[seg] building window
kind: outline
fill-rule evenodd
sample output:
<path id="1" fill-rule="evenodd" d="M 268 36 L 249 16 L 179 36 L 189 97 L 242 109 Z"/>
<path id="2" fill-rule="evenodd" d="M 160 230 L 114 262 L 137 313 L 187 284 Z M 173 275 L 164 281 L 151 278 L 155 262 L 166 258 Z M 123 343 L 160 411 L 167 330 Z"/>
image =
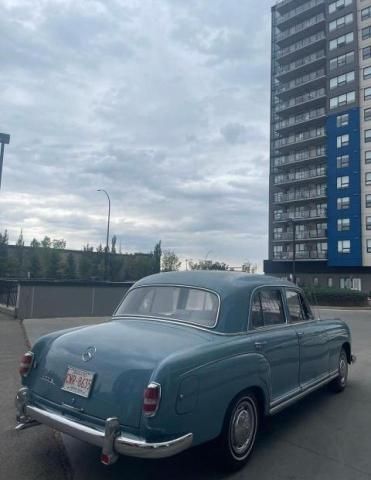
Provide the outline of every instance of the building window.
<path id="1" fill-rule="evenodd" d="M 344 27 L 344 26 L 353 22 L 353 15 L 351 12 L 350 14 L 340 17 L 329 23 L 329 30 L 330 32 L 336 30 L 336 29 Z"/>
<path id="2" fill-rule="evenodd" d="M 318 277 L 313 277 L 313 284 L 314 286 L 318 286 L 319 284 L 319 282 Z"/>
<path id="3" fill-rule="evenodd" d="M 370 100 L 371 98 L 371 87 L 368 87 L 364 89 L 364 99 L 366 100 Z"/>
<path id="4" fill-rule="evenodd" d="M 352 283 L 350 278 L 340 278 L 340 288 L 345 289 L 351 289 Z"/>
<path id="5" fill-rule="evenodd" d="M 340 75 L 330 79 L 330 89 L 333 89 L 337 87 L 345 85 L 355 80 L 355 73 L 356 72 L 352 71 L 345 74 Z"/>
<path id="6" fill-rule="evenodd" d="M 333 279 L 332 277 L 328 277 L 327 281 L 327 285 L 329 288 L 333 287 Z"/>
<path id="7" fill-rule="evenodd" d="M 348 218 L 342 218 L 337 220 L 337 231 L 349 231 L 350 229 L 350 219 Z"/>
<path id="8" fill-rule="evenodd" d="M 366 230 L 371 230 L 371 216 L 366 216 Z"/>
<path id="9" fill-rule="evenodd" d="M 366 194 L 365 197 L 365 204 L 366 208 L 371 208 L 371 194 Z"/>
<path id="10" fill-rule="evenodd" d="M 367 239 L 366 243 L 367 253 L 371 253 L 371 239 Z"/>
<path id="11" fill-rule="evenodd" d="M 351 4 L 352 2 L 352 0 L 338 0 L 329 4 L 329 12 L 330 14 L 335 12 Z"/>
<path id="12" fill-rule="evenodd" d="M 342 156 L 337 156 L 337 168 L 344 168 L 349 167 L 349 155 L 340 155 Z"/>
<path id="13" fill-rule="evenodd" d="M 371 172 L 366 172 L 365 177 L 365 184 L 367 185 L 371 185 Z"/>
<path id="14" fill-rule="evenodd" d="M 371 58 L 371 46 L 367 46 L 362 49 L 362 56 L 363 60 L 365 60 Z"/>
<path id="15" fill-rule="evenodd" d="M 371 120 L 371 108 L 368 108 L 364 110 L 364 120 L 367 121 Z"/>
<path id="16" fill-rule="evenodd" d="M 367 8 L 362 9 L 361 14 L 361 19 L 363 20 L 367 19 L 371 17 L 371 7 L 367 7 Z"/>
<path id="17" fill-rule="evenodd" d="M 351 244 L 350 240 L 342 240 L 338 241 L 338 253 L 345 254 L 349 254 L 351 249 Z"/>
<path id="18" fill-rule="evenodd" d="M 337 136 L 337 148 L 341 148 L 349 145 L 349 134 L 345 134 Z"/>
<path id="19" fill-rule="evenodd" d="M 366 80 L 370 78 L 371 78 L 371 66 L 369 67 L 365 67 L 363 70 L 363 79 Z"/>
<path id="20" fill-rule="evenodd" d="M 344 114 L 342 115 L 338 115 L 336 118 L 337 127 L 339 128 L 345 126 L 347 126 L 349 123 L 349 114 Z"/>
<path id="21" fill-rule="evenodd" d="M 337 209 L 339 210 L 348 209 L 350 206 L 350 197 L 339 197 L 341 198 L 337 198 Z"/>
<path id="22" fill-rule="evenodd" d="M 334 58 L 330 59 L 330 70 L 336 69 L 348 64 L 350 64 L 354 62 L 354 51 L 352 51 L 345 54 L 338 56 Z"/>
<path id="23" fill-rule="evenodd" d="M 337 177 L 337 189 L 341 189 L 349 187 L 349 176 L 341 176 Z M 371 171 L 370 174 L 371 176 Z M 371 182 L 371 177 L 370 180 Z"/>
<path id="24" fill-rule="evenodd" d="M 355 102 L 355 91 L 353 91 L 334 97 L 330 98 L 330 109 L 333 109 Z"/>
<path id="25" fill-rule="evenodd" d="M 362 29 L 362 40 L 365 40 L 371 37 L 371 26 L 369 26 Z"/>
<path id="26" fill-rule="evenodd" d="M 365 162 L 366 164 L 370 164 L 371 162 L 371 151 L 365 151 Z"/>
<path id="27" fill-rule="evenodd" d="M 354 40 L 354 36 L 353 32 L 350 32 L 350 33 L 340 36 L 334 39 L 329 42 L 329 49 L 330 51 L 347 45 L 348 44 L 353 42 Z"/>
<path id="28" fill-rule="evenodd" d="M 367 143 L 371 142 L 371 129 L 369 129 L 364 131 L 364 139 L 365 143 Z"/>
<path id="29" fill-rule="evenodd" d="M 353 278 L 352 281 L 352 290 L 361 291 L 361 279 L 359 278 Z"/>

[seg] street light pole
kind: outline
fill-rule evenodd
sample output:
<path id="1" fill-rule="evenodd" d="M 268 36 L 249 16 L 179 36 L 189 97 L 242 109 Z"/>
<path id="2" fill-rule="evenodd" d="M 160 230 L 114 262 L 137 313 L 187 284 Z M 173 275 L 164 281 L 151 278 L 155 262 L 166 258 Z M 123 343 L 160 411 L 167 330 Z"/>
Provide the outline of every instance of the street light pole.
<path id="1" fill-rule="evenodd" d="M 0 142 L 1 146 L 0 153 L 0 187 L 1 189 L 2 172 L 3 164 L 4 152 L 5 148 L 5 144 L 9 144 L 10 140 L 10 135 L 6 134 L 0 133 Z"/>
<path id="2" fill-rule="evenodd" d="M 290 219 L 290 223 L 292 226 L 292 248 L 293 252 L 292 259 L 292 280 L 296 285 L 296 230 L 295 223 L 293 219 Z"/>
<path id="3" fill-rule="evenodd" d="M 102 189 L 98 189 L 97 191 L 100 192 L 104 192 L 107 197 L 108 201 L 108 210 L 107 231 L 106 238 L 105 259 L 105 263 L 104 278 L 106 281 L 107 277 L 108 264 L 109 246 L 109 238 L 110 222 L 111 202 L 110 197 L 106 190 Z"/>

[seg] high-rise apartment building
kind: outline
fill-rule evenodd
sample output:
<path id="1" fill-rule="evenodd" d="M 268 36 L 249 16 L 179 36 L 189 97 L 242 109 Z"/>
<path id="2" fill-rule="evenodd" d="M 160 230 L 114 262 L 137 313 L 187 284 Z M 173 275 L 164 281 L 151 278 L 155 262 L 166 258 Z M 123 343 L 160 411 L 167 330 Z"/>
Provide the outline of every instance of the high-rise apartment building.
<path id="1" fill-rule="evenodd" d="M 265 272 L 281 276 L 289 276 L 294 271 L 298 283 L 371 290 L 371 0 L 282 0 L 272 7 L 271 108 L 270 196 L 269 233 L 269 257 L 264 266 Z"/>

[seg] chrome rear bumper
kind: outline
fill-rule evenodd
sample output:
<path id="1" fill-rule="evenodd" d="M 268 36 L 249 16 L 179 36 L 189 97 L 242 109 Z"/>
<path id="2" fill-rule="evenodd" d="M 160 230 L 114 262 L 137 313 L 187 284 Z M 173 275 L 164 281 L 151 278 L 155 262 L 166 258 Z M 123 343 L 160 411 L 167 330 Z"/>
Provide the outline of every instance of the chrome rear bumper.
<path id="1" fill-rule="evenodd" d="M 29 391 L 27 387 L 23 387 L 19 391 L 16 398 L 17 418 L 19 423 L 15 428 L 20 430 L 40 424 L 46 425 L 58 431 L 65 433 L 88 443 L 101 447 L 102 451 L 101 459 L 103 463 L 108 464 L 114 463 L 117 460 L 118 454 L 142 458 L 163 458 L 175 455 L 191 446 L 193 438 L 193 434 L 189 433 L 185 435 L 165 442 L 151 443 L 146 442 L 145 440 L 130 434 L 122 434 L 118 418 L 108 418 L 105 423 L 105 430 L 100 430 L 87 426 L 65 417 L 61 414 L 54 413 L 28 404 L 29 396 Z"/>

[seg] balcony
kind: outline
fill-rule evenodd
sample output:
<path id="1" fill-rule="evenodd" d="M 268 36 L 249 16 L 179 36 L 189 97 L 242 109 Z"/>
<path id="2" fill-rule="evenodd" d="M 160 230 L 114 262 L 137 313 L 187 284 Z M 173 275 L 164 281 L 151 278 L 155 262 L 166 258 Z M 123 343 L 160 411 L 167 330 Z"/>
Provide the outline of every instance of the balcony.
<path id="1" fill-rule="evenodd" d="M 305 3 L 281 15 L 277 20 L 277 26 L 281 27 L 285 27 L 289 25 L 289 23 L 298 21 L 301 17 L 306 15 L 310 10 L 323 7 L 325 3 L 324 0 L 312 0 Z"/>
<path id="2" fill-rule="evenodd" d="M 326 37 L 325 33 L 326 32 L 322 31 L 309 37 L 303 39 L 287 47 L 280 49 L 277 53 L 276 59 L 280 62 L 286 63 L 290 62 L 291 58 L 297 56 L 297 52 L 301 50 L 300 54 L 303 55 L 309 54 L 311 49 L 314 47 L 318 47 L 318 43 L 321 42 L 325 47 Z M 307 51 L 302 51 L 305 49 Z"/>
<path id="3" fill-rule="evenodd" d="M 287 155 L 283 155 L 275 158 L 273 163 L 275 167 L 280 167 L 291 166 L 291 165 L 308 161 L 316 161 L 322 159 L 326 156 L 326 150 L 325 146 L 318 146 L 318 147 L 300 151 Z"/>
<path id="4" fill-rule="evenodd" d="M 289 183 L 301 182 L 307 180 L 320 178 L 326 176 L 327 172 L 326 166 L 321 168 L 306 170 L 303 171 L 291 172 L 287 174 L 277 175 L 274 178 L 274 184 L 276 185 L 291 184 Z"/>
<path id="5" fill-rule="evenodd" d="M 293 91 L 297 91 L 299 93 L 305 93 L 308 89 L 310 83 L 313 87 L 322 84 L 323 86 L 326 79 L 325 69 L 322 68 L 318 70 L 294 79 L 288 82 L 280 84 L 276 87 L 275 92 L 278 95 L 282 96 L 286 96 L 290 93 L 293 94 Z"/>
<path id="6" fill-rule="evenodd" d="M 303 250 L 305 251 L 300 251 L 296 252 L 295 256 L 296 260 L 323 260 L 327 259 L 327 251 L 307 250 Z M 293 260 L 293 252 L 289 251 L 283 251 L 281 252 L 275 252 L 273 255 L 273 260 Z"/>
<path id="7" fill-rule="evenodd" d="M 273 218 L 274 222 L 286 222 L 294 220 L 298 220 L 305 221 L 303 220 L 322 219 L 327 219 L 327 209 L 323 208 L 318 209 L 310 209 L 301 211 L 293 212 L 274 212 Z"/>
<path id="8" fill-rule="evenodd" d="M 304 32 L 307 32 L 308 35 L 313 32 L 314 33 L 320 26 L 325 24 L 325 13 L 320 13 L 300 23 L 296 24 L 281 32 L 277 34 L 275 41 L 282 46 L 288 43 L 291 43 L 295 41 L 295 36 L 300 35 Z"/>
<path id="9" fill-rule="evenodd" d="M 313 129 L 291 135 L 287 137 L 281 138 L 274 142 L 274 147 L 277 149 L 281 149 L 286 147 L 290 147 L 300 145 L 304 142 L 311 141 L 315 139 L 321 139 L 326 136 L 325 127 L 319 127 Z"/>
<path id="10" fill-rule="evenodd" d="M 279 192 L 275 193 L 274 198 L 274 203 L 277 204 L 287 203 L 300 201 L 304 201 L 314 199 L 325 198 L 327 195 L 327 190 L 326 186 L 322 186 L 318 189 L 308 190 L 302 190 L 291 192 L 285 193 Z"/>
<path id="11" fill-rule="evenodd" d="M 281 13 L 281 15 L 291 10 L 297 6 L 298 4 L 302 4 L 306 3 L 306 0 L 280 0 L 278 1 L 277 1 L 275 6 L 276 6 L 277 11 Z"/>
<path id="12" fill-rule="evenodd" d="M 323 107 L 311 110 L 301 114 L 291 116 L 276 123 L 275 128 L 276 131 L 281 130 L 292 128 L 305 124 L 312 121 L 323 119 L 326 115 L 326 109 Z"/>
<path id="13" fill-rule="evenodd" d="M 283 82 L 285 78 L 288 80 L 293 77 L 297 76 L 300 70 L 303 74 L 308 73 L 315 68 L 315 66 L 318 62 L 318 67 L 324 67 L 326 60 L 326 54 L 325 50 L 321 49 L 321 50 L 306 56 L 284 65 L 278 66 L 275 73 L 277 78 L 280 78 Z"/>
<path id="14" fill-rule="evenodd" d="M 315 230 L 307 230 L 296 232 L 295 241 L 308 240 L 312 240 L 327 239 L 327 230 L 319 230 L 313 229 Z M 279 233 L 274 234 L 273 239 L 274 242 L 291 242 L 294 240 L 292 231 L 285 232 Z"/>
<path id="15" fill-rule="evenodd" d="M 324 103 L 326 99 L 326 92 L 325 88 L 319 88 L 321 89 L 314 90 L 304 94 L 279 103 L 276 108 L 276 113 L 279 113 L 297 110 L 303 107 L 303 105 L 307 106 L 307 104 L 315 102 L 320 103 L 318 102 Z"/>

